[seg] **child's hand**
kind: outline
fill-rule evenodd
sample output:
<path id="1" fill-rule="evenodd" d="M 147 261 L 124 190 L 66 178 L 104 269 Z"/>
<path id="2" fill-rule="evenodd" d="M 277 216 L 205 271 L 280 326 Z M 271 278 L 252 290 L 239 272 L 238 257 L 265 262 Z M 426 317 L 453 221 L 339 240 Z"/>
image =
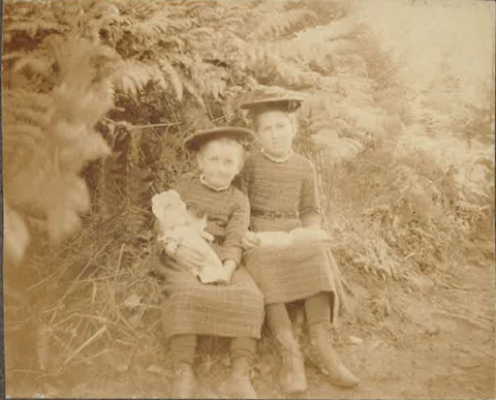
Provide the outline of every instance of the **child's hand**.
<path id="1" fill-rule="evenodd" d="M 237 267 L 236 263 L 232 260 L 225 260 L 223 265 L 224 277 L 222 283 L 226 284 L 226 285 L 230 283 Z"/>
<path id="2" fill-rule="evenodd" d="M 245 250 L 247 250 L 251 249 L 260 245 L 260 239 L 258 238 L 256 233 L 251 231 L 247 231 L 243 237 L 242 240 L 242 245 Z"/>
<path id="3" fill-rule="evenodd" d="M 214 236 L 208 232 L 206 231 L 201 231 L 201 233 L 200 233 L 203 239 L 210 243 L 213 242 L 214 238 Z"/>

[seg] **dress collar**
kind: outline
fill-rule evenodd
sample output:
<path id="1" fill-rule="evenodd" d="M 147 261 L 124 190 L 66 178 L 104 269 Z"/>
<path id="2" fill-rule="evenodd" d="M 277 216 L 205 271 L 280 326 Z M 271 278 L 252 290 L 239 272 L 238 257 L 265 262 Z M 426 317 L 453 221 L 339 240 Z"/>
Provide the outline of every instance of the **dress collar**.
<path id="1" fill-rule="evenodd" d="M 268 154 L 262 149 L 261 148 L 261 153 L 267 158 L 272 161 L 276 163 L 284 163 L 288 161 L 292 156 L 293 155 L 293 151 L 291 148 L 289 152 L 285 157 L 279 158 L 275 158 L 272 156 Z"/>
<path id="2" fill-rule="evenodd" d="M 226 186 L 221 188 L 218 188 L 210 184 L 205 180 L 203 175 L 200 175 L 200 182 L 205 186 L 217 192 L 221 192 L 226 190 L 230 187 L 230 183 Z"/>

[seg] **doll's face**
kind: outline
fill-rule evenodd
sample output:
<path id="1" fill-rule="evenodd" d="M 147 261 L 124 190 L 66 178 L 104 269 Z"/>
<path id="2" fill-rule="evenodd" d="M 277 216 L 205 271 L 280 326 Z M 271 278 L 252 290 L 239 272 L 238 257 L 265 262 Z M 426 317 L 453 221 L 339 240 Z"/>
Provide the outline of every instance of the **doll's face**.
<path id="1" fill-rule="evenodd" d="M 270 155 L 282 157 L 287 155 L 291 148 L 296 132 L 295 126 L 291 118 L 290 114 L 280 111 L 275 110 L 265 112 L 257 116 L 255 122 L 257 136 L 264 150 Z"/>
<path id="2" fill-rule="evenodd" d="M 240 171 L 243 165 L 244 151 L 243 146 L 236 141 L 228 138 L 213 140 L 205 144 L 200 150 L 197 155 L 197 162 L 205 180 L 211 185 L 217 188 L 222 188 L 228 186 Z"/>
<path id="3" fill-rule="evenodd" d="M 178 193 L 172 189 L 155 195 L 152 199 L 152 209 L 153 213 L 168 229 L 172 229 L 177 226 L 183 225 L 187 222 L 188 216 L 186 209 L 186 204 L 181 199 Z"/>

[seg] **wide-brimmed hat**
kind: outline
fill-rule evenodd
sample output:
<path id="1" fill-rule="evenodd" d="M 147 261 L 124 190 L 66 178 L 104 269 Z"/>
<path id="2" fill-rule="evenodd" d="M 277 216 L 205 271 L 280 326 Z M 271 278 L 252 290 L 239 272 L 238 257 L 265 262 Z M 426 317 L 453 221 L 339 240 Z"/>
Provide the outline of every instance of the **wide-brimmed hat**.
<path id="1" fill-rule="evenodd" d="M 241 104 L 240 108 L 248 111 L 252 114 L 256 114 L 261 113 L 266 111 L 277 110 L 286 112 L 291 113 L 295 111 L 300 107 L 303 100 L 302 98 L 284 96 L 286 97 L 274 96 L 269 97 L 263 97 L 256 99 L 252 101 Z"/>
<path id="2" fill-rule="evenodd" d="M 211 129 L 199 131 L 187 137 L 184 141 L 184 147 L 190 151 L 197 151 L 205 144 L 212 140 L 227 137 L 233 139 L 244 145 L 246 145 L 254 140 L 255 136 L 251 130 L 243 128 L 228 126 L 230 127 L 219 127 Z"/>

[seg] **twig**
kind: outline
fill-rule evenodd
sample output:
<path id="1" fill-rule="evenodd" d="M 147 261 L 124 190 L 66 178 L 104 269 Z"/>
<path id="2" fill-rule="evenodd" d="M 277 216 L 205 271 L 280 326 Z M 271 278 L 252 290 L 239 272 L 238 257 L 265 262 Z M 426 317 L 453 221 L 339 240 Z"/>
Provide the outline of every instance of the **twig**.
<path id="1" fill-rule="evenodd" d="M 92 265 L 93 260 L 103 252 L 112 241 L 110 239 L 106 244 L 99 249 L 90 259 L 85 266 L 74 280 L 74 281 L 59 301 L 58 305 L 62 304 L 62 303 L 65 299 L 72 291 L 78 282 L 78 280 L 84 273 L 90 265 Z"/>
<path id="2" fill-rule="evenodd" d="M 119 126 L 124 127 L 130 131 L 135 130 L 150 128 L 157 127 L 164 127 L 177 126 L 183 124 L 183 122 L 163 123 L 154 124 L 138 125 L 133 125 L 129 123 L 126 121 L 116 121 L 109 118 L 105 118 L 105 122 L 106 121 L 115 125 L 115 126 Z"/>
<path id="3" fill-rule="evenodd" d="M 355 297 L 355 293 L 348 282 L 347 281 L 342 275 L 341 278 L 341 279 L 343 287 L 348 293 L 349 294 L 353 297 Z"/>
<path id="4" fill-rule="evenodd" d="M 94 341 L 102 334 L 104 333 L 107 328 L 108 327 L 104 326 L 99 330 L 91 337 L 87 340 L 77 349 L 67 358 L 63 365 L 65 365 L 69 362 L 76 356 L 85 348 Z"/>
<path id="5" fill-rule="evenodd" d="M 119 274 L 115 274 L 111 275 L 97 277 L 88 279 L 81 280 L 78 282 L 83 283 L 87 283 L 106 280 L 113 278 L 115 278 L 119 275 L 127 275 L 130 273 L 125 271 L 124 271 Z"/>
<path id="6" fill-rule="evenodd" d="M 116 267 L 116 272 L 114 278 L 114 288 L 115 286 L 117 281 L 117 277 L 119 273 L 121 263 L 122 259 L 123 252 L 124 252 L 125 245 L 124 242 L 121 246 L 119 253 L 119 254 Z"/>
<path id="7" fill-rule="evenodd" d="M 133 130 L 142 129 L 156 127 L 165 127 L 178 126 L 182 124 L 182 122 L 175 122 L 173 123 L 160 123 L 156 124 L 140 125 L 133 125 L 128 129 Z"/>
<path id="8" fill-rule="evenodd" d="M 72 314 L 52 325 L 52 327 L 56 327 L 70 319 L 76 316 L 78 316 L 78 314 L 76 313 L 74 313 Z"/>
<path id="9" fill-rule="evenodd" d="M 471 315 L 473 319 L 479 319 L 479 320 L 493 324 L 493 320 L 494 320 L 492 316 L 487 316 L 483 314 L 479 313 L 467 308 L 463 307 L 460 305 L 457 306 L 458 310 L 463 311 Z M 436 304 L 437 304 L 444 308 L 448 307 L 451 305 L 437 301 L 436 300 Z"/>
<path id="10" fill-rule="evenodd" d="M 494 359 L 494 354 L 488 353 L 485 351 L 477 348 L 473 348 L 470 350 L 474 350 L 481 353 L 482 354 L 492 359 L 493 357 Z"/>
<path id="11" fill-rule="evenodd" d="M 54 278 L 58 275 L 62 273 L 62 269 L 57 270 L 57 271 L 41 281 L 34 284 L 25 290 L 28 292 L 40 286 Z"/>
<path id="12" fill-rule="evenodd" d="M 132 343 L 126 342 L 120 339 L 117 339 L 114 341 L 122 344 L 126 346 L 134 346 L 134 344 Z"/>
<path id="13" fill-rule="evenodd" d="M 438 286 L 444 289 L 449 290 L 469 291 L 471 290 L 454 284 L 449 284 L 441 282 L 437 282 Z"/>
<path id="14" fill-rule="evenodd" d="M 13 373 L 11 372 L 18 373 L 30 373 L 39 375 L 50 376 L 55 376 L 58 374 L 54 373 L 47 373 L 40 371 L 24 369 L 6 369 L 5 372 L 8 373 Z"/>
<path id="15" fill-rule="evenodd" d="M 103 317 L 86 314 L 75 314 L 78 316 L 85 318 L 93 319 L 102 323 L 114 326 L 117 328 L 121 330 L 127 335 L 131 336 L 124 328 L 124 327 L 115 322 L 114 322 L 107 318 Z M 130 331 L 133 333 L 132 337 L 134 338 L 135 336 L 134 331 Z"/>
<path id="16" fill-rule="evenodd" d="M 146 333 L 152 332 L 158 324 L 162 323 L 161 322 L 158 318 L 154 323 L 152 323 L 146 331 Z M 157 308 L 159 308 L 158 306 Z"/>
<path id="17" fill-rule="evenodd" d="M 90 356 L 73 363 L 73 365 L 76 365 L 81 363 L 85 363 L 91 360 L 109 352 L 112 349 L 106 348 L 96 354 Z"/>
<path id="18" fill-rule="evenodd" d="M 69 341 L 64 349 L 62 353 L 62 356 L 66 354 L 66 353 L 69 349 L 69 348 L 72 343 L 72 342 L 76 335 L 72 335 Z M 77 332 L 77 330 L 81 324 L 83 320 L 83 318 L 80 318 L 79 322 L 77 324 L 73 330 Z"/>
<path id="19" fill-rule="evenodd" d="M 440 310 L 436 310 L 431 313 L 436 314 L 438 314 L 442 315 L 456 319 L 458 319 L 467 323 L 471 324 L 476 327 L 477 327 L 482 330 L 486 330 L 488 325 L 484 325 L 468 317 L 466 317 L 462 315 Z"/>

